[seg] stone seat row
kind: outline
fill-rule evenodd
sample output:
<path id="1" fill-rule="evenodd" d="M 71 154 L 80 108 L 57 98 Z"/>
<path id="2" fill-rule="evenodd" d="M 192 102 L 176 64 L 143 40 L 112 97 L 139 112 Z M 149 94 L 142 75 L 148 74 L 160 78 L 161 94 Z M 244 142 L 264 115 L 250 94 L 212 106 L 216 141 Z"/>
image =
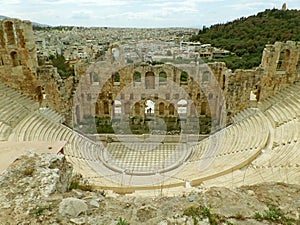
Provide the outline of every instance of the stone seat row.
<path id="1" fill-rule="evenodd" d="M 280 126 L 275 129 L 274 138 L 274 142 L 277 144 L 283 144 L 290 143 L 294 141 L 300 141 L 300 123 L 299 119 L 294 119 Z"/>
<path id="2" fill-rule="evenodd" d="M 258 105 L 261 111 L 264 111 L 271 107 L 279 102 L 283 102 L 287 100 L 288 99 L 299 99 L 300 95 L 300 82 L 296 82 L 298 83 L 291 85 L 272 96 L 260 102 L 259 103 Z"/>
<path id="3" fill-rule="evenodd" d="M 0 83 L 0 96 L 5 97 L 11 101 L 17 102 L 18 103 L 22 105 L 32 111 L 37 110 L 39 107 L 39 103 L 34 101 L 30 99 L 24 95 L 13 89 L 4 85 L 5 84 Z"/>
<path id="4" fill-rule="evenodd" d="M 266 140 L 268 136 L 268 127 L 262 114 L 263 113 L 259 113 L 254 116 L 252 116 L 245 120 L 239 123 L 230 126 L 213 135 L 196 145 L 192 147 L 193 153 L 189 161 L 194 161 L 199 160 L 203 157 L 207 157 L 210 155 L 213 157 L 221 157 L 228 154 L 234 154 L 239 152 L 246 151 L 259 148 L 264 145 Z"/>
<path id="5" fill-rule="evenodd" d="M 252 162 L 251 165 L 258 167 L 262 167 L 283 166 L 291 164 L 300 164 L 300 150 L 299 152 L 300 145 L 300 141 L 296 141 L 298 142 L 290 142 L 292 143 L 277 146 L 270 150 L 270 149 L 264 153 Z"/>
<path id="6" fill-rule="evenodd" d="M 300 116 L 300 107 L 299 109 L 300 102 L 291 98 L 292 99 L 289 99 L 284 102 L 279 102 L 276 104 L 270 107 L 265 113 L 268 117 L 274 127 L 280 126 L 282 124 L 287 122 Z"/>
<path id="7" fill-rule="evenodd" d="M 11 126 L 8 125 L 4 122 L 0 121 L 0 141 L 6 141 L 8 140 L 10 133 L 11 135 L 12 130 Z"/>
<path id="8" fill-rule="evenodd" d="M 95 152 L 96 147 L 100 151 L 100 146 L 83 137 L 77 133 L 66 127 L 60 124 L 54 122 L 45 117 L 42 116 L 37 113 L 32 113 L 19 123 L 15 130 L 15 132 L 11 135 L 10 140 L 21 141 L 66 141 L 69 143 L 65 148 L 65 154 L 80 158 L 94 160 L 99 160 L 99 156 Z"/>
<path id="9" fill-rule="evenodd" d="M 232 117 L 232 119 L 231 119 L 233 123 L 237 123 L 242 121 L 247 118 L 255 114 L 257 110 L 256 108 L 247 108 L 243 110 L 239 113 Z"/>
<path id="10" fill-rule="evenodd" d="M 299 184 L 300 182 L 300 164 L 295 164 L 293 165 L 287 165 L 268 167 L 258 167 L 248 166 L 241 170 L 237 170 L 233 172 L 215 179 L 207 180 L 203 182 L 203 186 L 210 187 L 220 185 L 230 188 L 246 185 L 254 185 L 259 183 L 270 182 L 279 182 Z"/>
<path id="11" fill-rule="evenodd" d="M 49 108 L 40 108 L 39 111 L 39 113 L 45 116 L 53 121 L 57 123 L 63 123 L 65 120 L 65 118 L 60 114 Z"/>

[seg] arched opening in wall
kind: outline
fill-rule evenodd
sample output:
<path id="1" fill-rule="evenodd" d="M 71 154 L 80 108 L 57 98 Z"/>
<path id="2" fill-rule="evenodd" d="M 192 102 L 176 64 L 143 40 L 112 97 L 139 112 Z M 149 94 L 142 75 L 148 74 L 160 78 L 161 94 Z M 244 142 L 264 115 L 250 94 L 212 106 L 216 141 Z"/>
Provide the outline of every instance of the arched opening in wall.
<path id="1" fill-rule="evenodd" d="M 10 45 L 14 45 L 16 43 L 15 40 L 15 32 L 13 23 L 10 21 L 6 21 L 4 24 L 4 28 L 6 35 L 7 39 L 7 43 Z"/>
<path id="2" fill-rule="evenodd" d="M 175 112 L 174 108 L 174 105 L 171 103 L 170 103 L 168 108 L 169 114 L 170 115 L 174 115 L 174 110 Z"/>
<path id="3" fill-rule="evenodd" d="M 163 102 L 162 101 L 159 105 L 159 115 L 163 116 L 164 114 L 164 112 L 165 106 Z"/>
<path id="4" fill-rule="evenodd" d="M 114 116 L 121 116 L 122 111 L 121 106 L 122 108 L 122 104 L 121 101 L 117 100 L 115 100 L 114 103 Z"/>
<path id="5" fill-rule="evenodd" d="M 261 90 L 260 86 L 257 88 L 257 92 L 256 97 L 258 103 L 260 99 L 260 97 Z"/>
<path id="6" fill-rule="evenodd" d="M 4 62 L 2 56 L 0 56 L 0 66 L 3 66 L 4 64 Z"/>
<path id="7" fill-rule="evenodd" d="M 105 115 L 109 115 L 109 105 L 107 101 L 104 101 L 103 104 L 103 112 Z"/>
<path id="8" fill-rule="evenodd" d="M 18 66 L 20 64 L 19 59 L 17 52 L 13 51 L 10 53 L 10 54 L 13 65 L 14 66 Z"/>
<path id="9" fill-rule="evenodd" d="M 184 99 L 180 99 L 182 100 L 178 101 L 177 105 L 178 109 L 178 113 L 180 117 L 186 117 L 187 113 L 187 101 Z"/>
<path id="10" fill-rule="evenodd" d="M 159 73 L 159 84 L 161 85 L 165 85 L 167 81 L 167 76 L 166 72 L 162 71 Z"/>
<path id="11" fill-rule="evenodd" d="M 226 77 L 224 73 L 223 77 L 222 86 L 222 90 L 224 90 L 225 89 L 225 85 Z"/>
<path id="12" fill-rule="evenodd" d="M 251 90 L 249 100 L 252 101 L 256 101 L 257 100 L 256 93 L 255 95 L 254 91 Z"/>
<path id="13" fill-rule="evenodd" d="M 115 85 L 119 85 L 120 83 L 120 74 L 117 72 L 115 72 L 112 74 L 113 78 L 113 84 Z"/>
<path id="14" fill-rule="evenodd" d="M 141 82 L 141 73 L 137 71 L 136 70 L 133 74 L 133 81 L 136 82 Z"/>
<path id="15" fill-rule="evenodd" d="M 153 72 L 147 72 L 145 75 L 145 88 L 148 89 L 155 89 L 155 76 Z"/>
<path id="16" fill-rule="evenodd" d="M 203 115 L 206 115 L 207 103 L 208 102 L 202 102 L 201 105 L 201 113 L 199 114 Z"/>
<path id="17" fill-rule="evenodd" d="M 205 71 L 203 72 L 202 81 L 204 82 L 208 82 L 209 81 L 209 77 L 210 73 L 209 71 Z"/>
<path id="18" fill-rule="evenodd" d="M 290 57 L 290 50 L 286 49 L 280 52 L 280 54 L 279 59 L 277 65 L 277 69 L 281 70 L 285 70 L 287 69 Z"/>
<path id="19" fill-rule="evenodd" d="M 120 56 L 120 52 L 118 48 L 117 47 L 113 47 L 115 48 L 112 48 L 111 52 L 113 57 L 113 61 L 118 60 L 119 56 Z"/>
<path id="20" fill-rule="evenodd" d="M 100 106 L 98 102 L 96 102 L 95 107 L 95 115 L 99 115 L 100 113 Z"/>
<path id="21" fill-rule="evenodd" d="M 5 47 L 4 34 L 2 30 L 0 30 L 0 47 L 3 48 Z"/>
<path id="22" fill-rule="evenodd" d="M 135 116 L 140 116 L 140 107 L 141 109 L 140 103 L 136 102 L 134 106 L 134 110 Z"/>
<path id="23" fill-rule="evenodd" d="M 201 95 L 202 94 L 198 93 L 196 99 L 197 100 L 199 101 L 201 99 Z"/>
<path id="24" fill-rule="evenodd" d="M 146 115 L 150 115 L 149 116 L 154 114 L 155 110 L 155 103 L 153 101 L 149 100 L 147 100 L 146 103 L 145 111 Z"/>
<path id="25" fill-rule="evenodd" d="M 187 84 L 188 80 L 188 73 L 184 71 L 182 71 L 180 77 L 180 83 L 183 84 Z"/>

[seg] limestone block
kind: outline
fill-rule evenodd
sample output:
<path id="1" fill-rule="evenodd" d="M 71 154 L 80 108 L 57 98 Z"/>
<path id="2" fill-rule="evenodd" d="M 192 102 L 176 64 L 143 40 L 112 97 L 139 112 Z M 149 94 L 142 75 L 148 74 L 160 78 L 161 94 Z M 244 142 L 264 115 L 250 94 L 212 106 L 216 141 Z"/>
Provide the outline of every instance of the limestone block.
<path id="1" fill-rule="evenodd" d="M 79 199 L 71 197 L 69 198 L 63 199 L 61 203 L 59 205 L 59 213 L 63 216 L 77 217 L 78 216 L 82 213 L 86 212 L 88 208 L 88 207 L 84 200 Z"/>

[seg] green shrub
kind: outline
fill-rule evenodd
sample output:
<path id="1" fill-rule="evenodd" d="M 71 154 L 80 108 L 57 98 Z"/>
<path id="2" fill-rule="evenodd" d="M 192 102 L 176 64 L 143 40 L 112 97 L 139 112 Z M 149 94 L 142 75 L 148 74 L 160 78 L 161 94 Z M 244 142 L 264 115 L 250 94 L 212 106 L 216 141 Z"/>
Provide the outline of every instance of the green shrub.
<path id="1" fill-rule="evenodd" d="M 121 217 L 120 217 L 118 222 L 117 225 L 129 225 L 129 224 L 126 220 Z"/>

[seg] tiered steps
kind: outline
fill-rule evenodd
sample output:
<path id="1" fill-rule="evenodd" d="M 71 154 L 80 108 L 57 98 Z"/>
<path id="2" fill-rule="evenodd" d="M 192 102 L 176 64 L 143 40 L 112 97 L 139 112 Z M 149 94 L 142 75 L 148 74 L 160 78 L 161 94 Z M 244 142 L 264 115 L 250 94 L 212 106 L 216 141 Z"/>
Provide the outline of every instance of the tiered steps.
<path id="1" fill-rule="evenodd" d="M 215 179 L 205 181 L 204 185 L 209 186 L 213 186 L 222 184 L 222 186 L 233 187 L 254 184 L 264 182 L 285 182 L 299 184 L 300 182 L 300 109 L 300 83 L 297 83 L 277 94 L 273 97 L 266 100 L 269 104 L 264 113 L 272 125 L 271 129 L 274 129 L 273 135 L 271 139 L 273 141 L 263 151 L 260 155 L 247 166 L 241 169 Z"/>
<path id="2" fill-rule="evenodd" d="M 4 85 L 0 83 L 0 141 L 6 141 L 9 137 L 14 128 L 28 115 L 34 111 L 38 108 L 38 103 L 35 102 L 22 95 L 15 90 Z"/>
<path id="3" fill-rule="evenodd" d="M 64 116 L 63 116 L 55 111 L 49 108 L 40 108 L 39 111 L 40 114 L 43 115 L 48 118 L 57 123 L 61 123 L 65 122 L 65 120 Z"/>
<path id="4" fill-rule="evenodd" d="M 237 123 L 242 121 L 253 115 L 257 112 L 257 108 L 249 108 L 242 110 L 242 111 L 231 118 L 231 119 L 233 123 Z"/>

